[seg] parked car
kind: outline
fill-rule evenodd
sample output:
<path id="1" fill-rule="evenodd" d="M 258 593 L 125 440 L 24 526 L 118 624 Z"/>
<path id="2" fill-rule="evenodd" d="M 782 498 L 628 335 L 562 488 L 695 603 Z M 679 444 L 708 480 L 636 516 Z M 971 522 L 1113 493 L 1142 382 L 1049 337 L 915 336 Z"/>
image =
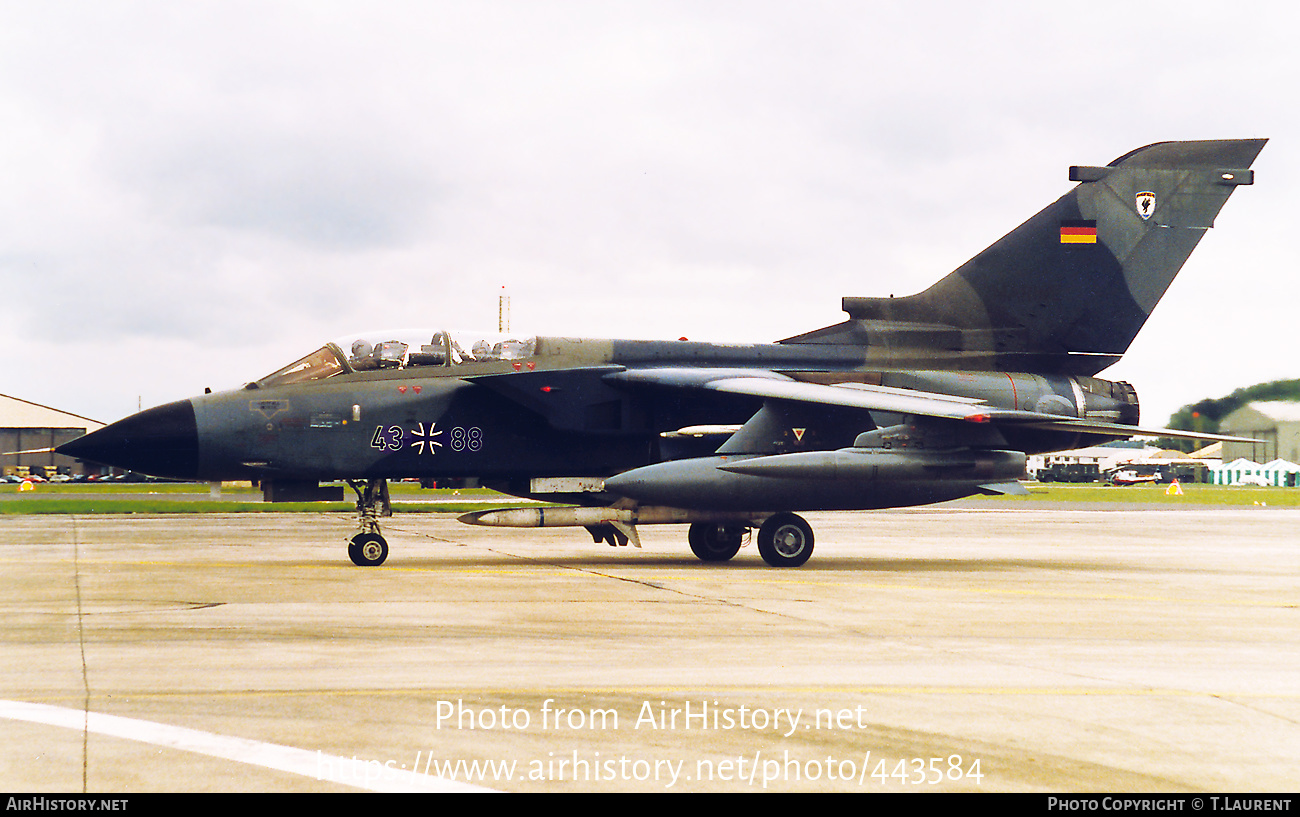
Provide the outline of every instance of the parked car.
<path id="1" fill-rule="evenodd" d="M 1159 482 L 1160 476 L 1158 473 L 1152 474 L 1144 474 L 1132 469 L 1122 469 L 1112 472 L 1108 477 L 1107 482 L 1112 485 L 1121 486 L 1125 486 L 1147 484 L 1153 484 Z"/>

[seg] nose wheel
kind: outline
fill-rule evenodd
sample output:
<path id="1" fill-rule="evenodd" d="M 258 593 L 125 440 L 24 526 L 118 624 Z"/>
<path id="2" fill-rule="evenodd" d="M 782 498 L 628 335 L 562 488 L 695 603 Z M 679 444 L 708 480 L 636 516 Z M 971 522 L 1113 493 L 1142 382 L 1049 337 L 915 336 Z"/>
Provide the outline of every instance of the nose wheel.
<path id="1" fill-rule="evenodd" d="M 353 563 L 359 566 L 378 566 L 386 560 L 389 550 L 387 542 L 381 534 L 378 520 L 379 516 L 391 516 L 391 506 L 387 483 L 385 479 L 372 479 L 367 481 L 351 480 L 347 482 L 356 493 L 359 530 L 349 541 L 348 554 Z"/>
<path id="2" fill-rule="evenodd" d="M 359 566 L 377 566 L 383 563 L 387 557 L 389 550 L 386 540 L 380 535 L 376 533 L 358 533 L 349 541 L 348 552 L 353 563 Z"/>

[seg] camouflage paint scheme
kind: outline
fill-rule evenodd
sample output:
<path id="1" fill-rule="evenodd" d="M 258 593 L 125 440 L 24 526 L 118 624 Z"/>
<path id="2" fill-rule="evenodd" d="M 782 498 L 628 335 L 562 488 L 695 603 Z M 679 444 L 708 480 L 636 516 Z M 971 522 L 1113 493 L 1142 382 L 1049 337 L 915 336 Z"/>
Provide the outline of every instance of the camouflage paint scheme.
<path id="1" fill-rule="evenodd" d="M 770 344 L 504 337 L 473 340 L 440 331 L 338 341 L 243 389 L 195 397 L 144 411 L 58 448 L 60 453 L 137 471 L 189 480 L 260 480 L 270 499 L 316 497 L 318 481 L 355 480 L 363 524 L 350 552 L 357 564 L 378 564 L 388 554 L 376 521 L 388 478 L 476 478 L 509 494 L 572 502 L 581 508 L 530 516 L 491 511 L 467 516 L 476 524 L 585 525 L 597 541 L 636 542 L 636 524 L 690 521 L 692 549 L 706 562 L 730 559 L 748 527 L 759 527 L 759 550 L 771 565 L 801 565 L 812 551 L 812 530 L 791 512 L 917 505 L 980 493 L 1016 492 L 1026 455 L 1129 437 L 1138 430 L 1138 401 L 1132 387 L 1094 376 L 1120 358 L 1236 186 L 1253 184 L 1251 164 L 1266 142 L 1256 139 L 1160 143 L 1130 152 L 1105 167 L 1071 167 L 1072 190 L 923 293 L 901 298 L 844 298 L 845 322 Z M 368 536 L 379 541 L 365 554 L 356 543 Z"/>

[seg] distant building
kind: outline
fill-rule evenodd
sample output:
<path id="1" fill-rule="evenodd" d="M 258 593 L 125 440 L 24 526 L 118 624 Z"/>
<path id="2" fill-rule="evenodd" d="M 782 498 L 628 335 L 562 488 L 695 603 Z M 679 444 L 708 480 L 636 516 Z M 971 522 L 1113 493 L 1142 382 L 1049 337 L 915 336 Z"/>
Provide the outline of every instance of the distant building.
<path id="1" fill-rule="evenodd" d="M 1156 450 L 1136 441 L 1122 441 L 1103 445 L 1044 454 L 1031 455 L 1027 459 L 1027 474 L 1032 478 L 1046 482 L 1094 482 L 1100 480 L 1104 472 L 1130 462 L 1144 460 Z"/>
<path id="2" fill-rule="evenodd" d="M 1222 461 L 1223 442 L 1216 442 L 1202 448 L 1187 454 L 1186 456 L 1191 459 L 1217 463 Z"/>
<path id="3" fill-rule="evenodd" d="M 1220 431 L 1225 434 L 1262 440 L 1264 444 L 1256 445 L 1241 443 L 1224 443 L 1222 459 L 1225 463 L 1240 459 L 1252 460 L 1257 463 L 1265 463 L 1279 459 L 1300 463 L 1300 402 L 1278 401 L 1262 401 L 1248 403 L 1225 417 L 1220 423 Z"/>
<path id="4" fill-rule="evenodd" d="M 0 393 L 0 466 L 5 474 L 35 472 L 44 477 L 53 473 L 80 473 L 85 469 L 76 460 L 56 454 L 49 450 L 70 440 L 104 427 L 104 423 Z"/>
<path id="5" fill-rule="evenodd" d="M 1208 466 L 1213 462 L 1177 451 L 1161 450 L 1140 441 L 1132 440 L 1112 442 L 1099 446 L 1029 456 L 1026 471 L 1030 477 L 1045 482 L 1099 482 L 1110 473 L 1122 468 L 1131 468 L 1143 474 L 1156 475 L 1159 481 L 1202 482 L 1208 478 Z"/>

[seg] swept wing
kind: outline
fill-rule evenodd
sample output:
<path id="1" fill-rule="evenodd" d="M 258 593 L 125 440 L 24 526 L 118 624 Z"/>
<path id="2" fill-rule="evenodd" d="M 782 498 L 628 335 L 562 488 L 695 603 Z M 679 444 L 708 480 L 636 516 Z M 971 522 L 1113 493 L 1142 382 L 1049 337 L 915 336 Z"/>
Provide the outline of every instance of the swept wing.
<path id="1" fill-rule="evenodd" d="M 661 368 L 629 371 L 606 375 L 607 381 L 681 388 L 696 388 L 793 402 L 846 407 L 974 423 L 1006 424 L 1034 430 L 1061 431 L 1122 437 L 1141 436 L 1184 438 L 1236 442 L 1254 442 L 1247 438 L 1163 428 L 1151 428 L 1072 416 L 994 407 L 976 398 L 859 383 L 827 385 L 799 381 L 777 372 L 756 372 L 752 370 Z"/>

